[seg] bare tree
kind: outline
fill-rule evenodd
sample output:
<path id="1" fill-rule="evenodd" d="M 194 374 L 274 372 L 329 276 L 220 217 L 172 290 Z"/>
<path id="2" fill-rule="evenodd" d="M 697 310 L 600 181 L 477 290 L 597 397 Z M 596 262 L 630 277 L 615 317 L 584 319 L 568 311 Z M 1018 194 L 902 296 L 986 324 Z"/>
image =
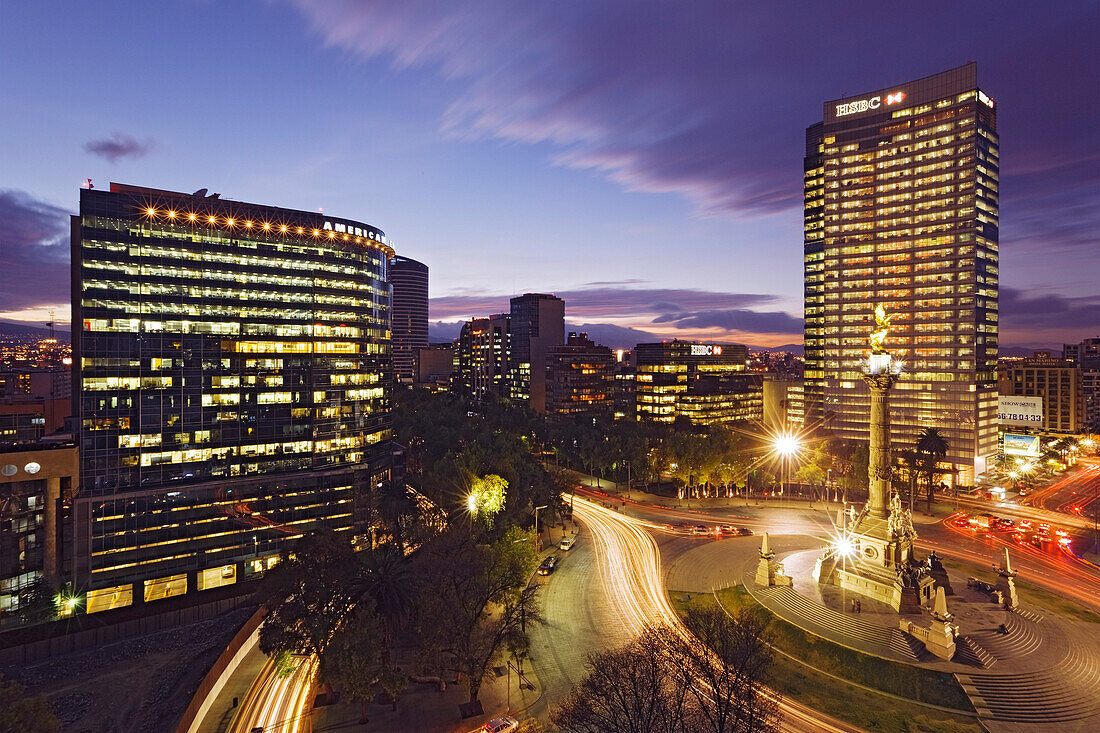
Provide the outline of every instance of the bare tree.
<path id="1" fill-rule="evenodd" d="M 680 675 L 668 675 L 666 651 L 667 629 L 650 629 L 630 644 L 620 649 L 590 654 L 587 666 L 588 674 L 552 714 L 552 720 L 559 728 L 576 733 L 679 733 L 685 730 L 687 692 Z"/>
<path id="2" fill-rule="evenodd" d="M 742 609 L 730 615 L 718 607 L 702 609 L 689 609 L 683 621 L 694 637 L 670 632 L 664 634 L 665 652 L 671 672 L 689 692 L 688 721 L 690 730 L 729 733 L 778 731 L 780 714 L 776 697 L 763 686 L 772 658 L 765 620 Z"/>
<path id="3" fill-rule="evenodd" d="M 649 629 L 632 643 L 621 649 L 590 655 L 587 675 L 550 717 L 560 728 L 578 733 L 620 733 L 710 731 L 717 733 L 772 733 L 779 730 L 780 716 L 777 698 L 763 686 L 772 658 L 764 621 L 744 611 L 731 616 L 717 608 L 689 611 L 684 622 L 695 636 L 664 626 Z"/>

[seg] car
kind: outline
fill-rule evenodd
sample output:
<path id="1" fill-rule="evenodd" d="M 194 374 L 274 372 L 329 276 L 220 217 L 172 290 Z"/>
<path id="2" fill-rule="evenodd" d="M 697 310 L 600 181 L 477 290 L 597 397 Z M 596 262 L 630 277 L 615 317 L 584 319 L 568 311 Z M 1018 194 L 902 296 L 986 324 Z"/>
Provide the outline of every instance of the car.
<path id="1" fill-rule="evenodd" d="M 478 732 L 491 733 L 509 733 L 518 729 L 520 723 L 514 718 L 505 716 L 505 717 L 494 718 L 480 728 Z"/>
<path id="2" fill-rule="evenodd" d="M 576 536 L 571 536 L 569 537 L 563 537 L 559 545 L 559 549 L 563 551 L 569 551 L 576 541 Z"/>
<path id="3" fill-rule="evenodd" d="M 553 572 L 556 567 L 557 561 L 557 557 L 551 555 L 544 559 L 538 568 L 537 572 L 541 575 L 548 575 Z"/>

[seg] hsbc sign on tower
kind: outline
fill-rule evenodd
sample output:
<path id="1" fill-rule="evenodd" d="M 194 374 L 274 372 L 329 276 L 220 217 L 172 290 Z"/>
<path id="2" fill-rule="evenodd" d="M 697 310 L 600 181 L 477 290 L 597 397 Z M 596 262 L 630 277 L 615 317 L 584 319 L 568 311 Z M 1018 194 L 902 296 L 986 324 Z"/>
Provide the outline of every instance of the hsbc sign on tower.
<path id="1" fill-rule="evenodd" d="M 840 117 L 876 109 L 884 104 L 891 105 L 902 102 L 906 96 L 905 92 L 899 91 L 894 93 L 886 94 L 885 101 L 881 95 L 876 95 L 866 99 L 837 104 L 835 113 L 836 117 Z"/>

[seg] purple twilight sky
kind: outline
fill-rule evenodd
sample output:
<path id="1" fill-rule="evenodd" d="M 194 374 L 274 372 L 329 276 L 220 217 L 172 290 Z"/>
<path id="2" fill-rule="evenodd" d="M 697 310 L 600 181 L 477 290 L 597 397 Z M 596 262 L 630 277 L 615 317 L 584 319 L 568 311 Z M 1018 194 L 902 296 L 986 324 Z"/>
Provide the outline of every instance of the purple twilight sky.
<path id="1" fill-rule="evenodd" d="M 509 296 L 528 291 L 553 292 L 567 299 L 567 319 L 616 347 L 655 337 L 711 338 L 771 346 L 801 341 L 801 171 L 805 127 L 821 118 L 823 101 L 927 75 L 974 60 L 982 88 L 997 101 L 1001 151 L 1001 340 L 1004 345 L 1048 345 L 1100 335 L 1100 258 L 1094 253 L 1100 227 L 1100 13 L 1094 0 L 1046 5 L 1029 2 L 560 2 L 554 3 L 331 0 L 62 3 L 9 3 L 0 17 L 0 320 L 44 321 L 49 308 L 68 314 L 68 215 L 75 210 L 79 183 L 88 177 L 100 188 L 114 181 L 185 191 L 206 187 L 226 198 L 328 212 L 378 225 L 392 237 L 399 251 L 431 266 L 433 336 L 450 337 L 461 318 L 506 310 Z"/>

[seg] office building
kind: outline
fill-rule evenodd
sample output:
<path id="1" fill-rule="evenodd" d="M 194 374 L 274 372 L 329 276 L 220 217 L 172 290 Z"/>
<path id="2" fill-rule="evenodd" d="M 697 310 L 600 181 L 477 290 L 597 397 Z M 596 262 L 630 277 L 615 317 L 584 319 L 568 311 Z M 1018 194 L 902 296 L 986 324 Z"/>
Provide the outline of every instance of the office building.
<path id="1" fill-rule="evenodd" d="M 610 348 L 598 345 L 589 340 L 586 333 L 570 333 L 565 345 L 551 347 L 546 358 L 546 413 L 593 417 L 611 417 L 614 407 L 615 371 L 616 363 L 615 356 Z"/>
<path id="2" fill-rule="evenodd" d="M 690 419 L 693 424 L 727 423 L 742 420 L 760 420 L 762 416 L 762 377 L 747 373 L 747 349 L 744 345 L 703 343 L 674 340 L 669 342 L 638 344 L 633 353 L 635 368 L 635 395 L 638 419 L 672 423 L 679 417 Z"/>
<path id="3" fill-rule="evenodd" d="M 505 397 L 509 395 L 510 318 L 509 314 L 498 314 L 483 318 L 476 318 L 466 322 L 463 326 L 454 350 L 454 379 L 457 390 L 476 400 L 484 400 L 490 396 Z"/>
<path id="4" fill-rule="evenodd" d="M 804 425 L 805 410 L 804 399 L 804 387 L 802 379 L 776 374 L 766 374 L 762 387 L 763 411 L 764 425 L 773 432 L 801 431 Z"/>
<path id="5" fill-rule="evenodd" d="M 79 421 L 80 483 L 74 506 L 73 576 L 78 588 L 86 591 L 89 612 L 220 587 L 262 571 L 305 533 L 325 527 L 351 536 L 362 531 L 371 490 L 391 478 L 390 411 L 391 391 L 388 261 L 394 254 L 382 231 L 363 223 L 322 214 L 226 200 L 202 190 L 192 195 L 111 183 L 110 191 L 83 189 L 72 230 L 74 413 Z"/>
<path id="6" fill-rule="evenodd" d="M 0 445 L 0 616 L 25 610 L 37 585 L 44 584 L 50 598 L 60 588 L 65 569 L 63 541 L 66 507 L 71 500 L 78 475 L 77 449 L 70 440 L 20 445 Z"/>
<path id="7" fill-rule="evenodd" d="M 1032 357 L 1004 362 L 999 370 L 999 394 L 1007 396 L 1042 397 L 1043 413 L 1042 430 L 1047 433 L 1078 434 L 1085 429 L 1085 395 L 1082 389 L 1081 370 L 1073 363 L 1053 356 L 1050 351 L 1036 351 Z"/>
<path id="8" fill-rule="evenodd" d="M 428 347 L 428 308 L 429 276 L 427 265 L 405 257 L 397 256 L 390 259 L 389 274 L 392 290 L 392 338 L 392 355 L 394 376 L 397 381 L 412 383 L 417 378 L 416 363 L 417 350 Z"/>
<path id="9" fill-rule="evenodd" d="M 546 412 L 546 383 L 545 362 L 550 348 L 564 344 L 564 301 L 552 295 L 528 293 L 511 299 L 510 304 L 511 335 L 510 339 L 509 376 L 511 383 L 511 398 L 528 403 L 532 409 L 541 414 Z"/>
<path id="10" fill-rule="evenodd" d="M 633 352 L 620 349 L 615 351 L 615 359 L 613 397 L 613 417 L 617 420 L 622 419 L 637 420 L 636 373 Z"/>
<path id="11" fill-rule="evenodd" d="M 454 373 L 455 343 L 440 343 L 432 344 L 417 350 L 416 365 L 417 374 L 416 383 L 432 385 L 437 387 L 446 388 L 450 386 Z"/>
<path id="12" fill-rule="evenodd" d="M 1063 358 L 1080 369 L 1081 375 L 1081 387 L 1085 403 L 1085 428 L 1091 432 L 1100 432 L 1100 338 L 1088 338 L 1077 344 L 1066 344 L 1063 348 Z"/>
<path id="13" fill-rule="evenodd" d="M 938 75 L 824 103 L 824 119 L 806 130 L 804 254 L 805 262 L 805 378 L 807 422 L 838 438 L 867 441 L 870 397 L 862 375 L 875 306 L 883 305 L 892 322 L 885 346 L 905 367 L 891 397 L 891 435 L 896 446 L 913 445 L 923 427 L 937 428 L 951 445 L 947 459 L 960 483 L 970 484 L 997 451 L 998 184 L 999 152 L 994 101 L 978 88 L 974 63 Z"/>

